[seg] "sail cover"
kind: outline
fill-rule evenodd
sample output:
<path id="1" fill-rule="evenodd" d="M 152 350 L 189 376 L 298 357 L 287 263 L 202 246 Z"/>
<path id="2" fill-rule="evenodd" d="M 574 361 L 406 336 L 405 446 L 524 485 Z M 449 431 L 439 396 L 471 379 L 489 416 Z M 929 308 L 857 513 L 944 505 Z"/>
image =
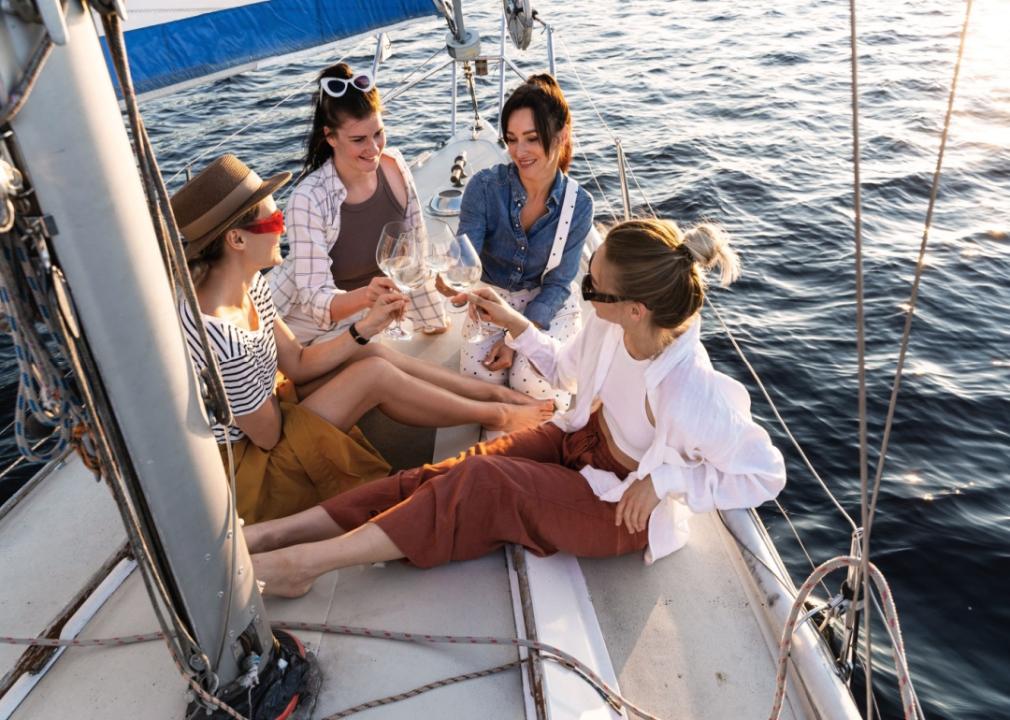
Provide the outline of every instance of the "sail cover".
<path id="1" fill-rule="evenodd" d="M 130 0 L 125 28 L 126 45 L 136 92 L 141 95 L 160 94 L 216 77 L 222 77 L 249 69 L 264 60 L 307 50 L 351 36 L 411 19 L 439 14 L 432 0 L 266 0 L 258 3 L 245 0 Z M 104 36 L 102 42 L 110 72 L 112 68 Z"/>

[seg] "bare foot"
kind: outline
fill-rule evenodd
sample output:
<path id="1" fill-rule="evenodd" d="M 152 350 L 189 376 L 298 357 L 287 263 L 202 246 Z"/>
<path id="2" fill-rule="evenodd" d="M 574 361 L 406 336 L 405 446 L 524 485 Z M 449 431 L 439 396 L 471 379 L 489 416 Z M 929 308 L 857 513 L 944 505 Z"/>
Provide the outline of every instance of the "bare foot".
<path id="1" fill-rule="evenodd" d="M 311 588 L 315 578 L 299 565 L 297 552 L 293 552 L 294 548 L 287 548 L 279 550 L 252 555 L 252 561 L 256 579 L 265 584 L 263 595 L 293 598 L 304 596 Z"/>
<path id="2" fill-rule="evenodd" d="M 504 386 L 497 386 L 497 395 L 494 399 L 501 402 L 520 405 L 540 405 L 543 401 L 531 397 L 517 390 Z"/>
<path id="3" fill-rule="evenodd" d="M 549 420 L 553 415 L 555 410 L 553 400 L 546 400 L 530 405 L 518 405 L 508 404 L 504 405 L 505 410 L 503 422 L 496 426 L 487 426 L 491 429 L 510 432 L 536 426 Z"/>

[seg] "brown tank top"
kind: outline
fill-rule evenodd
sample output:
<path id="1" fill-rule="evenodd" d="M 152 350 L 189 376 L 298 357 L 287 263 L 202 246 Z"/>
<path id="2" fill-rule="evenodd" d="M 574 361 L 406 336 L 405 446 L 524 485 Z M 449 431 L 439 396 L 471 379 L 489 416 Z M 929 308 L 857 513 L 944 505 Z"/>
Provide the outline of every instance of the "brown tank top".
<path id="1" fill-rule="evenodd" d="M 329 254 L 331 261 L 331 270 L 336 287 L 348 291 L 367 285 L 371 279 L 382 274 L 377 265 L 375 255 L 381 229 L 386 222 L 405 219 L 405 209 L 395 196 L 386 179 L 381 165 L 377 172 L 377 186 L 373 196 L 360 203 L 344 202 L 341 206 L 341 216 L 340 233 Z"/>

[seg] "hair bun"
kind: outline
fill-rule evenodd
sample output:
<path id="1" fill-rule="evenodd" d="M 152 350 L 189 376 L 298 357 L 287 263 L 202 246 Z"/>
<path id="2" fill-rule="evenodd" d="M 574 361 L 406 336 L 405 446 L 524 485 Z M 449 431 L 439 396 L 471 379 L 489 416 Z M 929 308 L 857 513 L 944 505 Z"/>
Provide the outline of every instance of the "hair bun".
<path id="1" fill-rule="evenodd" d="M 711 223 L 701 223 L 683 233 L 683 244 L 697 263 L 707 270 L 718 266 L 720 270 L 720 284 L 725 287 L 732 283 L 740 274 L 740 263 L 736 252 L 730 247 L 728 233 L 719 226 Z"/>

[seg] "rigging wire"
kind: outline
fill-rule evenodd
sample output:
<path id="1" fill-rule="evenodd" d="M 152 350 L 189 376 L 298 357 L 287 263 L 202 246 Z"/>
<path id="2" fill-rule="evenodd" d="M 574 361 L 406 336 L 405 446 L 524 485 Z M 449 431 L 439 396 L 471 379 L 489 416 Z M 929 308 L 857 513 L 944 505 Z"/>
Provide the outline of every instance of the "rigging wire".
<path id="1" fill-rule="evenodd" d="M 54 48 L 54 44 L 50 36 L 46 33 L 42 38 L 30 57 L 22 75 L 10 88 L 8 92 L 8 102 L 0 110 L 0 128 L 9 125 L 21 110 L 32 91 L 41 71 Z"/>
<path id="2" fill-rule="evenodd" d="M 867 426 L 866 399 L 864 293 L 863 285 L 861 179 L 859 122 L 857 21 L 855 0 L 849 0 L 850 40 L 850 69 L 853 187 L 855 288 L 856 296 L 856 329 L 858 392 L 857 401 L 858 413 L 859 463 L 861 510 L 861 527 L 866 528 L 869 504 L 868 489 Z M 866 720 L 873 720 L 872 689 L 871 616 L 869 605 L 864 603 L 863 617 L 865 641 L 868 649 L 866 668 Z M 865 597 L 869 594 L 870 584 L 868 573 L 870 564 L 867 537 L 864 533 L 861 555 L 862 559 L 854 590 L 855 594 L 851 612 L 855 613 L 860 587 Z M 862 585 L 858 580 L 862 575 Z"/>
<path id="3" fill-rule="evenodd" d="M 941 139 L 931 185 L 930 196 L 904 325 L 894 379 L 885 422 L 880 451 L 878 457 L 865 533 L 868 539 L 872 526 L 887 453 L 911 330 L 912 322 L 917 302 L 921 278 L 925 268 L 925 256 L 931 223 L 938 192 L 946 144 L 948 137 L 959 74 L 965 46 L 973 0 L 967 0 L 964 20 L 960 34 L 958 53 L 951 82 Z"/>
<path id="4" fill-rule="evenodd" d="M 816 570 L 816 564 L 806 547 L 797 530 L 790 516 L 777 498 L 773 501 L 788 525 L 807 560 L 810 565 L 812 570 Z M 823 589 L 828 597 L 831 597 L 831 592 L 823 581 L 821 583 Z"/>
<path id="5" fill-rule="evenodd" d="M 843 518 L 847 520 L 852 530 L 856 531 L 857 527 L 854 521 L 834 495 L 826 483 L 814 467 L 799 443 L 784 420 L 757 372 L 750 363 L 715 303 L 706 295 L 706 301 L 715 314 L 728 338 L 747 369 L 751 374 L 769 405 L 780 425 L 790 440 L 808 469 L 827 494 Z"/>

